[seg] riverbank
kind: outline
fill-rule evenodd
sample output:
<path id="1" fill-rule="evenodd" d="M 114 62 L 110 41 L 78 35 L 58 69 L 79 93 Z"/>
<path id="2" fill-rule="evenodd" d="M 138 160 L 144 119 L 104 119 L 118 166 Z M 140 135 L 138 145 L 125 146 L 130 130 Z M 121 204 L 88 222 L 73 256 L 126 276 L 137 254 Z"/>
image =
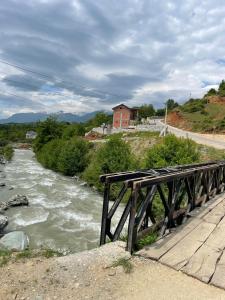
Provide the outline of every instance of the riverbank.
<path id="1" fill-rule="evenodd" d="M 182 299 L 193 300 L 191 299 L 200 300 L 204 299 L 209 300 L 220 300 L 225 298 L 225 291 L 219 289 L 205 284 L 182 273 L 173 270 L 156 262 L 138 257 L 130 257 L 128 252 L 124 251 L 124 243 L 120 242 L 115 242 L 103 246 L 103 247 L 63 257 L 24 259 L 13 264 L 9 264 L 1 268 L 0 277 L 1 284 L 0 295 L 0 300 L 10 300 L 14 299 L 21 300 L 75 300 L 94 300 L 137 300 L 141 299 L 146 300 L 153 300 L 157 299 L 162 300 L 170 298 L 177 300 Z M 123 267 L 126 260 L 132 267 L 129 272 L 126 273 Z"/>

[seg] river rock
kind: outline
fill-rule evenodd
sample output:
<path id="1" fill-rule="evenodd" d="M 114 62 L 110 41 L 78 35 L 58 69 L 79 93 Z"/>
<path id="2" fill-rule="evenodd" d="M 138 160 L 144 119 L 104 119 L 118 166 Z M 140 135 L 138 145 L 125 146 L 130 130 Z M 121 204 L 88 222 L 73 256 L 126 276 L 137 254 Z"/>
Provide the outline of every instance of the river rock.
<path id="1" fill-rule="evenodd" d="M 24 205 L 27 206 L 29 204 L 28 199 L 25 195 L 21 195 L 17 194 L 7 201 L 7 203 L 9 207 L 18 206 Z"/>
<path id="2" fill-rule="evenodd" d="M 13 231 L 15 232 L 11 232 L 3 236 L 0 240 L 0 249 L 5 249 L 13 251 L 22 251 L 28 248 L 29 244 L 29 239 L 27 235 L 22 231 Z"/>
<path id="3" fill-rule="evenodd" d="M 5 187 L 6 184 L 4 183 L 0 183 L 0 187 Z"/>
<path id="4" fill-rule="evenodd" d="M 0 156 L 0 164 L 6 164 L 6 161 L 4 157 L 2 156 Z"/>
<path id="5" fill-rule="evenodd" d="M 6 227 L 8 223 L 8 217 L 4 216 L 5 215 L 0 215 L 0 231 Z"/>
<path id="6" fill-rule="evenodd" d="M 10 199 L 7 201 L 5 201 L 0 203 L 0 213 L 5 210 L 6 210 L 10 207 L 19 206 L 25 205 L 26 206 L 29 204 L 28 199 L 25 195 L 16 195 L 14 196 Z"/>

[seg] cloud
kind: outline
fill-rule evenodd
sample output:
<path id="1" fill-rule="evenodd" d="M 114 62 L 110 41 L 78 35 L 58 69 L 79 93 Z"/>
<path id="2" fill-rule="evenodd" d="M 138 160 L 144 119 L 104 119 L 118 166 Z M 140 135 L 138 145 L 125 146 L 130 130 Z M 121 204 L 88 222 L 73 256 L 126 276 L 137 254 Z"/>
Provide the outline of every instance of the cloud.
<path id="1" fill-rule="evenodd" d="M 71 111 L 79 113 L 102 109 L 109 109 L 116 104 L 122 102 L 132 105 L 151 102 L 160 108 L 168 97 L 181 102 L 191 95 L 198 97 L 204 93 L 208 87 L 215 86 L 224 78 L 225 64 L 225 57 L 224 53 L 225 43 L 224 37 L 225 33 L 225 8 L 224 1 L 220 0 L 214 2 L 207 0 L 200 2 L 196 0 L 188 0 L 184 2 L 177 0 L 125 0 L 121 1 L 111 0 L 101 0 L 97 1 L 87 0 L 37 0 L 29 1 L 1 0 L 0 5 L 0 59 L 24 67 L 34 73 L 14 68 L 0 62 L 0 101 L 1 115 L 8 115 L 17 111 L 37 111 L 41 110 L 52 112 L 59 110 Z M 7 92 L 21 97 L 6 97 Z"/>

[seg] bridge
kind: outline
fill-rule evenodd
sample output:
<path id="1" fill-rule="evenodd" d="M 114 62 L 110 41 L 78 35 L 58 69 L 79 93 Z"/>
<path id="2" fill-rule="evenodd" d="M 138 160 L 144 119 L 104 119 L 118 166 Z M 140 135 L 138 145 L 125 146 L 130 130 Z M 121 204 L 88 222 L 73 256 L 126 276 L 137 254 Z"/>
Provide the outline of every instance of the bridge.
<path id="1" fill-rule="evenodd" d="M 133 172 L 123 172 L 104 175 L 100 177 L 101 182 L 105 184 L 100 242 L 101 246 L 108 241 L 115 241 L 125 237 L 127 245 L 127 250 L 138 255 L 155 260 L 161 263 L 199 279 L 207 283 L 213 284 L 219 287 L 225 288 L 225 196 L 224 192 L 225 182 L 225 161 L 204 163 L 148 170 L 140 170 Z M 158 237 L 155 243 L 149 245 L 138 251 L 138 241 L 153 232 L 157 232 Z M 113 219 L 119 208 L 122 213 L 117 224 L 113 226 Z M 115 190 L 119 191 L 115 197 Z"/>

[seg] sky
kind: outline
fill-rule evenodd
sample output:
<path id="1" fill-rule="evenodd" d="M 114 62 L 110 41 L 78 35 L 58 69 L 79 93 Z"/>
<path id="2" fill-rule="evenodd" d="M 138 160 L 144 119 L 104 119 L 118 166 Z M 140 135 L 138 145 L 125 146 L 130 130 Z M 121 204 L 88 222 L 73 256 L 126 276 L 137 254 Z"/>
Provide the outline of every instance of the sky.
<path id="1" fill-rule="evenodd" d="M 172 0 L 97 0 L 0 0 L 0 118 L 5 118 L 17 112 L 55 112 L 62 111 L 80 114 L 98 110 L 109 110 L 120 102 L 130 106 L 153 103 L 156 107 L 161 107 L 169 97 L 181 103 L 191 97 L 200 97 L 212 87 L 216 88 L 221 80 L 225 78 L 225 0 Z"/>

